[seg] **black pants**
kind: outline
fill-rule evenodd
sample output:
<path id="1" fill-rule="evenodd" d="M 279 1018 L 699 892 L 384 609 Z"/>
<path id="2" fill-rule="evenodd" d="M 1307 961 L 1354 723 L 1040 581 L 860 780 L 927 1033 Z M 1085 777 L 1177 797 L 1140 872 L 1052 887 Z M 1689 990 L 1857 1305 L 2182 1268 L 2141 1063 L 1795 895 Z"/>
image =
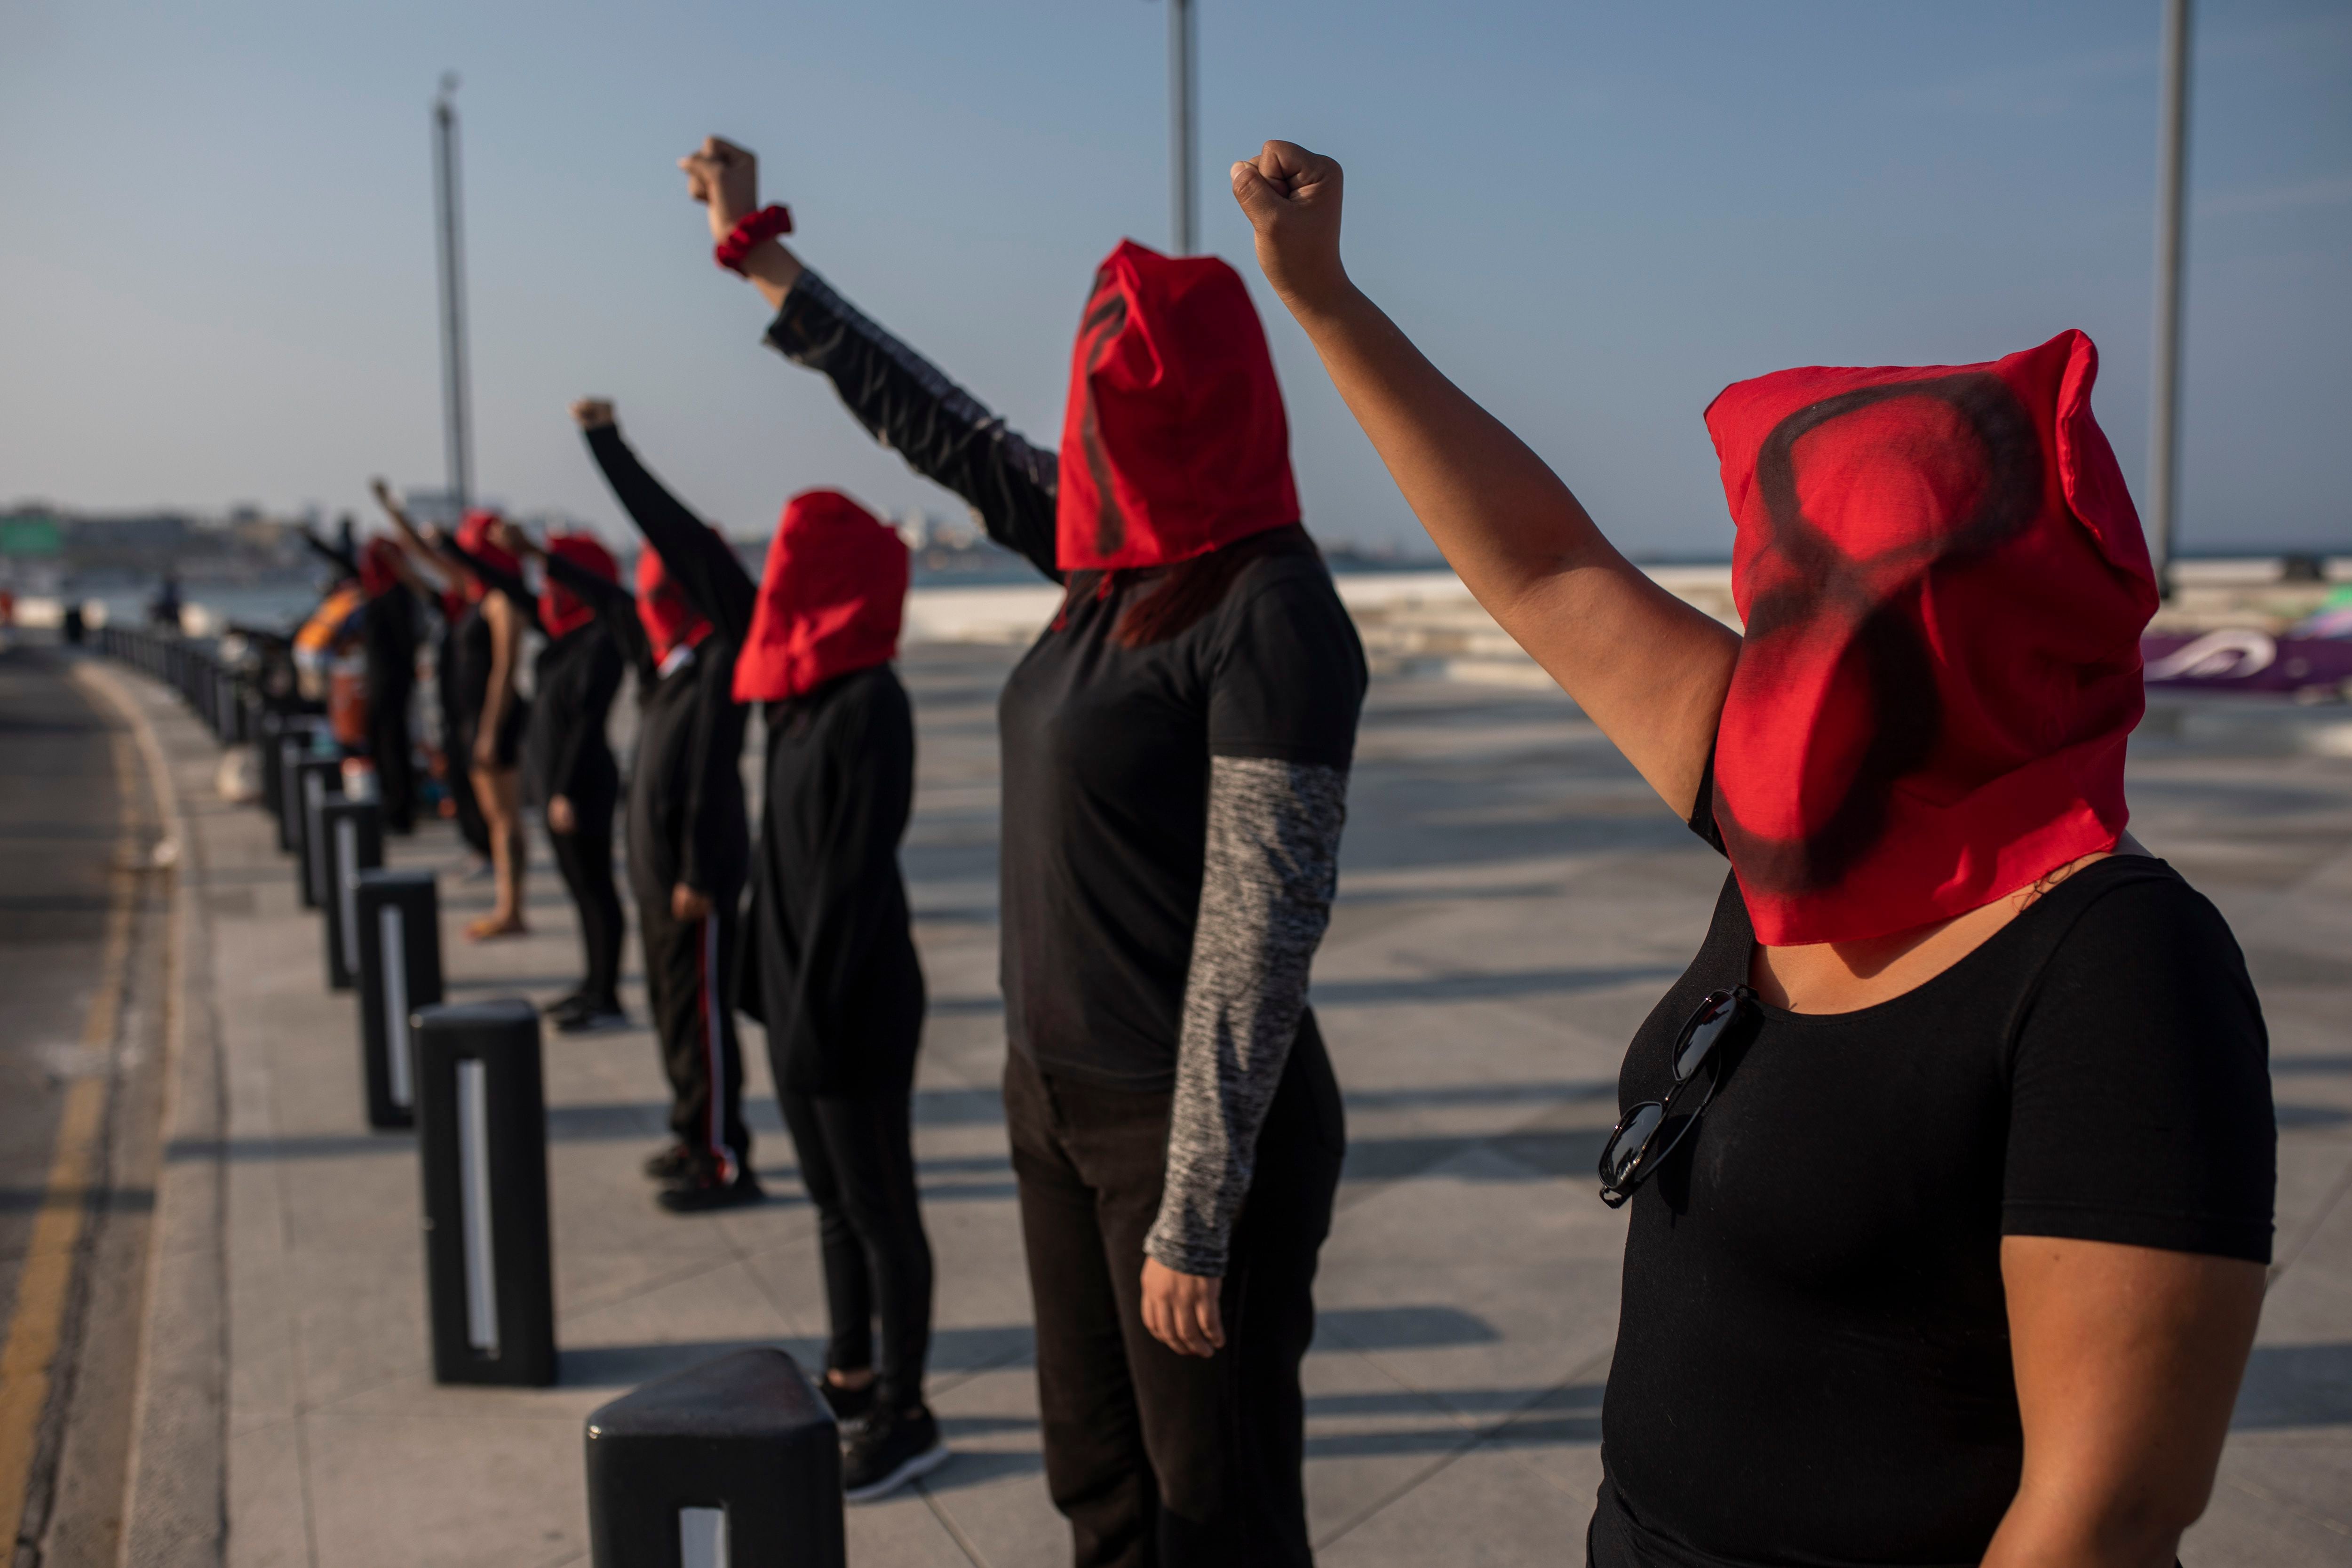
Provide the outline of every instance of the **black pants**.
<path id="1" fill-rule="evenodd" d="M 678 1141 L 718 1168 L 725 1180 L 749 1165 L 751 1140 L 741 1116 L 741 1058 L 732 1012 L 737 916 L 732 895 L 715 898 L 712 916 L 685 922 L 673 918 L 667 900 L 638 901 L 650 1007 L 672 1093 L 671 1127 Z"/>
<path id="2" fill-rule="evenodd" d="M 1008 1053 L 1004 1097 L 1034 1310 L 1043 1442 L 1050 1496 L 1073 1526 L 1076 1568 L 1246 1568 L 1311 1563 L 1302 1486 L 1303 1407 L 1298 1369 L 1316 1326 L 1310 1286 L 1329 1226 L 1344 1147 L 1344 1117 L 1328 1058 L 1309 1014 L 1260 1135 L 1252 1187 L 1234 1230 L 1220 1300 L 1227 1345 L 1207 1360 L 1180 1355 L 1151 1338 L 1139 1319 L 1141 1247 L 1160 1204 L 1171 1095 L 1106 1089 L 1042 1072 L 1018 1051 Z"/>
<path id="3" fill-rule="evenodd" d="M 820 1217 L 820 1243 L 831 1329 L 826 1358 L 827 1370 L 875 1369 L 877 1398 L 902 1410 L 920 1402 L 932 1315 L 933 1261 L 920 1212 L 910 1137 L 911 1082 L 901 1086 L 856 1094 L 812 1096 L 780 1093 L 781 1107 L 797 1152 L 802 1178 Z M 881 1334 L 877 1359 L 873 1325 L 878 1318 Z"/>
<path id="4" fill-rule="evenodd" d="M 606 799 L 599 809 L 593 802 L 573 802 L 575 828 L 570 833 L 549 832 L 553 856 L 565 886 L 578 911 L 586 974 L 580 991 L 600 1008 L 618 1009 L 617 991 L 625 923 L 612 868 L 612 803 Z"/>
<path id="5" fill-rule="evenodd" d="M 369 751 L 375 768 L 383 829 L 403 836 L 413 832 L 415 792 L 413 741 L 409 727 L 409 710 L 414 683 L 373 675 L 369 717 Z"/>

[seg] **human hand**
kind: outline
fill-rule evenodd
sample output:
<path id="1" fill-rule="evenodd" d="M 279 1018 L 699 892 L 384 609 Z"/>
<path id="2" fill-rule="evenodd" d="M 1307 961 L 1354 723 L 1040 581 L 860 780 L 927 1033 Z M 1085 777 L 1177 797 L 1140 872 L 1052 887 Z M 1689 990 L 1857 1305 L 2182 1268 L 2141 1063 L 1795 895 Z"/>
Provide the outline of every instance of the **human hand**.
<path id="1" fill-rule="evenodd" d="M 1206 1358 L 1223 1348 L 1225 1342 L 1221 1312 L 1222 1279 L 1181 1273 L 1147 1256 L 1141 1269 L 1141 1316 L 1149 1332 L 1177 1353 Z"/>
<path id="2" fill-rule="evenodd" d="M 476 770 L 496 773 L 499 767 L 495 734 L 486 731 L 477 735 L 471 752 L 471 764 Z"/>
<path id="3" fill-rule="evenodd" d="M 712 913 L 713 904 L 709 895 L 681 881 L 674 886 L 671 902 L 671 911 L 674 919 L 682 921 L 692 921 L 706 919 Z"/>
<path id="4" fill-rule="evenodd" d="M 757 160 L 754 153 L 716 136 L 707 137 L 698 150 L 678 160 L 678 167 L 687 174 L 690 198 L 706 205 L 714 240 L 723 240 L 744 216 L 759 209 Z"/>
<path id="5" fill-rule="evenodd" d="M 396 500 L 386 479 L 381 477 L 374 477 L 370 479 L 371 493 L 379 505 L 389 511 L 396 511 L 398 508 Z"/>
<path id="6" fill-rule="evenodd" d="M 576 818 L 572 804 L 566 795 L 559 795 L 551 797 L 547 804 L 546 819 L 548 828 L 551 833 L 569 834 L 575 830 Z"/>
<path id="7" fill-rule="evenodd" d="M 588 431 L 613 426 L 616 423 L 614 404 L 608 399 L 590 397 L 576 400 L 570 405 L 571 416 L 582 430 Z"/>
<path id="8" fill-rule="evenodd" d="M 1287 142 L 1269 141 L 1256 158 L 1235 163 L 1230 171 L 1234 196 L 1254 227 L 1257 259 L 1271 286 L 1294 311 L 1320 306 L 1349 286 L 1339 252 L 1343 177 L 1339 163 Z"/>
<path id="9" fill-rule="evenodd" d="M 494 523 L 489 531 L 490 542 L 518 557 L 535 558 L 543 554 L 542 548 L 518 526 L 502 518 Z"/>

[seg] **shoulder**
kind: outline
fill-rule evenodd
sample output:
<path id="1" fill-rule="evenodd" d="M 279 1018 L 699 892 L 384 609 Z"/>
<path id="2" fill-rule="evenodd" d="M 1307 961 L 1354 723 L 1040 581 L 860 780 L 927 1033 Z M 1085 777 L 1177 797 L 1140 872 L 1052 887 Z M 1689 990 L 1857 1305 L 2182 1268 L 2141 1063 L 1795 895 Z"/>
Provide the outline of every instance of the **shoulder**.
<path id="1" fill-rule="evenodd" d="M 2231 983 L 2252 994 L 2242 955 L 2228 922 L 2215 905 L 2167 863 L 2148 857 L 2116 855 L 2085 868 L 2042 896 L 2051 914 L 2063 928 L 2052 948 L 2044 973 L 2069 977 L 2092 969 L 2108 976 L 2107 984 L 2143 981 L 2178 971 Z"/>

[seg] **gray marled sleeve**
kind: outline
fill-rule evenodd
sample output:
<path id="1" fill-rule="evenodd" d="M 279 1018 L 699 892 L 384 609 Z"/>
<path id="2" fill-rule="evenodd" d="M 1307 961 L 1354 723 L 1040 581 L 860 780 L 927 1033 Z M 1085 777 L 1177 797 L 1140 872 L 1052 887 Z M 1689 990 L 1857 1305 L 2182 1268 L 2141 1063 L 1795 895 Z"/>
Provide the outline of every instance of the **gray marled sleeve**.
<path id="1" fill-rule="evenodd" d="M 1162 1205 L 1146 1244 L 1147 1254 L 1171 1268 L 1202 1277 L 1224 1274 L 1231 1227 L 1251 1184 L 1257 1135 L 1280 1079 L 1305 1008 L 1312 958 L 1328 925 L 1346 802 L 1346 769 L 1222 754 L 1213 757 L 1203 884 L 1186 990 Z"/>

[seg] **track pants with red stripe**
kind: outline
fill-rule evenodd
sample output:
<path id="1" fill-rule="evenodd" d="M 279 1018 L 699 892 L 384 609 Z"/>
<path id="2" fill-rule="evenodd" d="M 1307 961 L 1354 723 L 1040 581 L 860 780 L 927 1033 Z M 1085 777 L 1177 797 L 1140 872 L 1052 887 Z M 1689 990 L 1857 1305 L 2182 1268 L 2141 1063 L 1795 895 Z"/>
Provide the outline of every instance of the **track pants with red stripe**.
<path id="1" fill-rule="evenodd" d="M 721 1167 L 724 1180 L 749 1165 L 751 1141 L 741 1115 L 742 1061 L 733 1018 L 737 915 L 732 899 L 716 900 L 713 915 L 684 922 L 673 917 L 667 902 L 640 901 L 640 925 L 650 1006 L 673 1096 L 671 1126 L 679 1142 Z"/>

